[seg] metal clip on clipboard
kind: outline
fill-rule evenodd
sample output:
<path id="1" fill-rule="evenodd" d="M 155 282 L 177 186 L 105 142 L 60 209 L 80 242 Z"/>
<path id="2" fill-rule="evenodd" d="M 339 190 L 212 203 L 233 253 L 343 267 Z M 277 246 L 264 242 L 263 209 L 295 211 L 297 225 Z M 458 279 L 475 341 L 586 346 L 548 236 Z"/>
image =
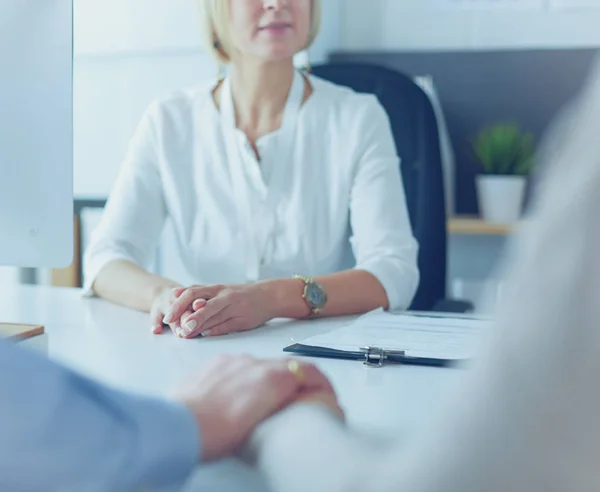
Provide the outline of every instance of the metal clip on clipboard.
<path id="1" fill-rule="evenodd" d="M 365 360 L 363 362 L 364 365 L 375 368 L 382 367 L 387 359 L 394 358 L 400 358 L 406 355 L 404 350 L 385 350 L 380 348 L 368 346 L 361 348 L 361 352 L 363 352 L 365 356 Z"/>

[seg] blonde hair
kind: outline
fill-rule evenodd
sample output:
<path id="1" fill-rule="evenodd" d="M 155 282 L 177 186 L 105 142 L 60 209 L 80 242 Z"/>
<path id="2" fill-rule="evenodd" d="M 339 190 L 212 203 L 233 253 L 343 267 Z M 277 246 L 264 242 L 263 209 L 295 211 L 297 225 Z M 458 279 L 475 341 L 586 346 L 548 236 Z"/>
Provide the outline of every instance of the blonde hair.
<path id="1" fill-rule="evenodd" d="M 233 45 L 230 33 L 229 24 L 229 0 L 198 0 L 203 41 L 208 49 L 219 62 L 224 63 L 229 63 L 231 59 L 230 55 L 233 49 Z M 319 32 L 321 24 L 321 4 L 322 0 L 312 0 L 311 22 L 308 39 L 306 44 L 300 51 L 307 49 L 312 45 Z"/>

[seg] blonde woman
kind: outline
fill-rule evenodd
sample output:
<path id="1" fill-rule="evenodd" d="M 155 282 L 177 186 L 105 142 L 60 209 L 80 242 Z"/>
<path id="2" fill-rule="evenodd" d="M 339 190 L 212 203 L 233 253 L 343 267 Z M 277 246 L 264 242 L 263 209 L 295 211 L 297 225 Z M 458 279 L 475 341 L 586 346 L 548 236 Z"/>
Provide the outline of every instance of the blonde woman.
<path id="1" fill-rule="evenodd" d="M 87 291 L 132 308 L 151 312 L 152 331 L 159 334 L 167 324 L 180 337 L 211 336 L 252 329 L 276 317 L 300 318 L 361 313 L 380 307 L 397 309 L 408 308 L 418 284 L 417 249 L 408 218 L 398 159 L 387 115 L 376 99 L 294 70 L 293 55 L 310 47 L 319 30 L 321 0 L 199 0 L 207 44 L 221 63 L 228 65 L 228 76 L 203 88 L 175 93 L 149 107 L 133 140 L 102 221 L 85 256 Z M 179 255 L 198 285 L 185 286 L 146 271 L 166 220 L 173 222 Z"/>

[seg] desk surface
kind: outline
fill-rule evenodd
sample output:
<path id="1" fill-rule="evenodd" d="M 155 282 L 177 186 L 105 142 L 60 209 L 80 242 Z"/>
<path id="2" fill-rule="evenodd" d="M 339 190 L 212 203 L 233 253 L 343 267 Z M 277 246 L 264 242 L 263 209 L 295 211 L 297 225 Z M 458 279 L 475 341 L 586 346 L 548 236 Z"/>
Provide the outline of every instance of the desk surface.
<path id="1" fill-rule="evenodd" d="M 213 356 L 223 353 L 246 353 L 263 357 L 282 357 L 284 346 L 321 332 L 333 329 L 348 321 L 344 318 L 304 322 L 276 321 L 265 327 L 250 332 L 217 338 L 189 340 L 180 339 L 170 334 L 155 336 L 150 333 L 148 315 L 121 308 L 98 299 L 82 299 L 79 290 L 24 286 L 0 289 L 0 321 L 45 325 L 50 357 L 101 381 L 120 388 L 151 395 L 164 395 L 189 372 L 202 367 Z M 460 369 L 396 366 L 372 369 L 356 362 L 319 359 L 310 359 L 330 377 L 347 412 L 349 424 L 358 430 L 387 437 L 395 435 L 402 439 L 409 439 L 430 423 L 465 373 Z M 259 479 L 236 463 L 228 462 L 202 469 L 194 481 L 209 490 L 263 490 Z"/>

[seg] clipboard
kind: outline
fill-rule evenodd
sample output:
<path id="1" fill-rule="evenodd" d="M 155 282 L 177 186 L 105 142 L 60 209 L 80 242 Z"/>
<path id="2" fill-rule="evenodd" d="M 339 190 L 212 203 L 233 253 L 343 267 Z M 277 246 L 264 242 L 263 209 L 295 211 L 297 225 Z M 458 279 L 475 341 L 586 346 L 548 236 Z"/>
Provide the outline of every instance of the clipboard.
<path id="1" fill-rule="evenodd" d="M 381 367 L 387 364 L 397 364 L 442 367 L 458 366 L 472 359 L 476 352 L 477 342 L 481 333 L 490 325 L 491 321 L 476 317 L 462 318 L 451 316 L 408 313 L 393 313 L 379 309 L 363 315 L 333 330 L 323 332 L 300 341 L 293 340 L 294 344 L 283 348 L 284 352 L 301 356 L 360 361 L 370 367 Z"/>
<path id="2" fill-rule="evenodd" d="M 453 359 L 443 359 L 416 357 L 407 356 L 405 350 L 386 350 L 381 348 L 368 346 L 359 348 L 355 351 L 338 350 L 329 348 L 306 345 L 296 343 L 283 349 L 284 352 L 301 356 L 345 360 L 362 361 L 364 365 L 374 368 L 378 368 L 387 363 L 409 365 L 416 365 L 438 367 L 451 367 L 465 361 Z"/>

